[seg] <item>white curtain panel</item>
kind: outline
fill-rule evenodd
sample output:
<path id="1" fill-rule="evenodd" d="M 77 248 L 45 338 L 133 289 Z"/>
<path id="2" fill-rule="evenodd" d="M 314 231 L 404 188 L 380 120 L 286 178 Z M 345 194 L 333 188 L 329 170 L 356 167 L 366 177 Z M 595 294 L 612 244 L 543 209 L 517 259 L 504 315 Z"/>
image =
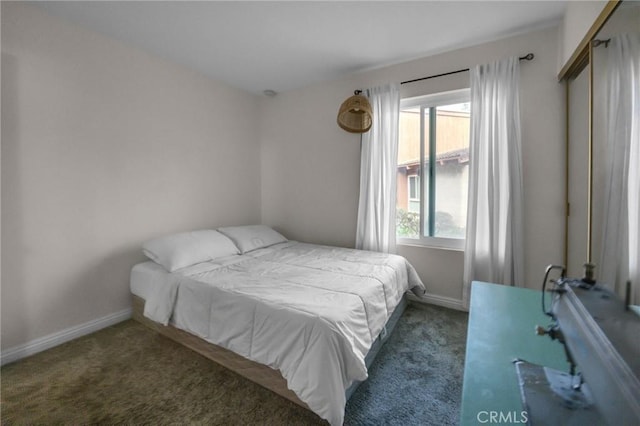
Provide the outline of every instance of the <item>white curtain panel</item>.
<path id="1" fill-rule="evenodd" d="M 371 104 L 373 115 L 371 129 L 362 135 L 360 189 L 356 241 L 356 248 L 394 254 L 396 248 L 395 225 L 397 157 L 398 145 L 398 133 L 400 94 L 400 86 L 396 82 L 367 90 L 366 94 Z"/>
<path id="2" fill-rule="evenodd" d="M 632 283 L 635 304 L 640 304 L 640 107 L 640 33 L 635 33 L 612 37 L 608 49 L 607 72 L 607 181 L 605 187 L 605 208 L 602 251 L 600 255 L 599 281 L 610 286 L 623 295 L 623 287 L 629 279 Z"/>
<path id="3" fill-rule="evenodd" d="M 521 141 L 519 95 L 519 57 L 512 57 L 493 63 L 476 66 L 471 69 L 471 121 L 469 191 L 465 247 L 463 301 L 468 308 L 471 282 L 475 280 L 523 287 L 523 211 Z"/>

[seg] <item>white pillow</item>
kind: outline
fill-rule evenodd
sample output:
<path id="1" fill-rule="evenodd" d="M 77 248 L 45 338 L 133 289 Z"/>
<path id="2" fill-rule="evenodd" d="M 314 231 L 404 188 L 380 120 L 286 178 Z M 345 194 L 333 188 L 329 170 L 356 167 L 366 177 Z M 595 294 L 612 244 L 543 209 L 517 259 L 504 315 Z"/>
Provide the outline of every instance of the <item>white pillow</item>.
<path id="1" fill-rule="evenodd" d="M 156 238 L 146 242 L 143 245 L 143 251 L 145 255 L 155 262 L 161 265 L 170 272 L 198 263 L 209 261 L 214 259 L 239 253 L 238 249 L 230 239 L 215 230 L 200 230 L 190 232 L 178 233 Z"/>
<path id="2" fill-rule="evenodd" d="M 246 226 L 242 226 L 218 228 L 218 231 L 230 238 L 238 248 L 242 254 L 261 248 L 268 247 L 275 244 L 288 241 L 285 237 L 268 226 L 262 225 L 250 225 Z"/>

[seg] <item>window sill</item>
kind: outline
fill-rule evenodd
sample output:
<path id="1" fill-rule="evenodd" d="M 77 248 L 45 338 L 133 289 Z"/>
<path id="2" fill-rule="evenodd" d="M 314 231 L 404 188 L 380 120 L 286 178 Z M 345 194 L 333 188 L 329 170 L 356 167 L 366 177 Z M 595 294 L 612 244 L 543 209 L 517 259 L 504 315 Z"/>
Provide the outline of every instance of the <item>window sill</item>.
<path id="1" fill-rule="evenodd" d="M 459 239 L 436 238 L 422 239 L 398 238 L 396 244 L 399 246 L 418 247 L 423 248 L 464 252 L 465 239 Z"/>

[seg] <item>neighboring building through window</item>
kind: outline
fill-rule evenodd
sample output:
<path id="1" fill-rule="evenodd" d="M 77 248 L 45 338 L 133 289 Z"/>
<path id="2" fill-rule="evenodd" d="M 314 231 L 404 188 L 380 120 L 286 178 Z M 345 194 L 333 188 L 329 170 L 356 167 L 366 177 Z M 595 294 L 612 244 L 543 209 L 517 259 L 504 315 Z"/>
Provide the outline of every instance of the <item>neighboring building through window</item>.
<path id="1" fill-rule="evenodd" d="M 397 185 L 397 236 L 401 239 L 408 239 L 413 242 L 450 247 L 462 247 L 465 234 L 468 186 L 470 118 L 469 89 L 460 91 L 450 92 L 402 100 L 400 110 Z"/>

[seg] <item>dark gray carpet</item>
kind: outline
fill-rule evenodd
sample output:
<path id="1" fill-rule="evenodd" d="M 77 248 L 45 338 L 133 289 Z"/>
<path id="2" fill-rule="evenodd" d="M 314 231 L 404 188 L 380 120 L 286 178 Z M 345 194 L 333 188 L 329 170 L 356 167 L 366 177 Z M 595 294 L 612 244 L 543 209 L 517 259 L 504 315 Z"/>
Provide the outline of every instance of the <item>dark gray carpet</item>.
<path id="1" fill-rule="evenodd" d="M 303 425 L 324 424 L 317 416 L 226 369 L 130 320 L 6 366 L 0 371 L 1 385 L 0 419 L 3 425 L 24 424 L 138 424 L 171 425 L 194 424 L 201 425 L 290 424 Z M 345 425 L 458 425 L 467 319 L 467 314 L 427 305 L 410 305 L 369 371 L 370 378 L 360 386 L 347 405 Z"/>
<path id="2" fill-rule="evenodd" d="M 393 334 L 382 349 L 369 371 L 369 379 L 360 385 L 357 391 L 347 403 L 345 425 L 458 425 L 461 396 L 468 314 L 430 305 L 411 305 L 404 313 Z"/>

